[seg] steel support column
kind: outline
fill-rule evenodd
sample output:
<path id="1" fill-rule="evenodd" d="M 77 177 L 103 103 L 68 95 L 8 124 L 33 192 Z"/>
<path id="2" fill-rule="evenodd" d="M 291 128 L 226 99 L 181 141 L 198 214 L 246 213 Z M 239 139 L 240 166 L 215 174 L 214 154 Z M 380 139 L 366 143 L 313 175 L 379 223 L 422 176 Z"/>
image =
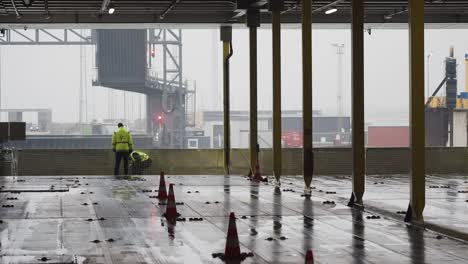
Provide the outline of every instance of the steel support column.
<path id="1" fill-rule="evenodd" d="M 255 9 L 247 11 L 247 25 L 249 28 L 249 45 L 250 57 L 249 61 L 250 69 L 250 171 L 249 175 L 254 175 L 258 157 L 258 109 L 257 96 L 258 92 L 257 63 L 257 29 L 260 25 L 260 18 L 259 11 Z"/>
<path id="2" fill-rule="evenodd" d="M 363 206 L 362 198 L 365 190 L 365 147 L 364 124 L 364 24 L 364 5 L 363 0 L 353 0 L 352 3 L 352 152 L 353 168 L 352 183 L 353 187 L 350 201 L 348 205 L 351 206 Z"/>
<path id="3" fill-rule="evenodd" d="M 223 103 L 224 109 L 223 107 L 224 112 L 223 125 L 224 131 L 223 135 L 224 151 L 224 164 L 225 174 L 230 175 L 230 93 L 229 58 L 230 43 L 225 41 L 223 43 L 223 50 L 224 66 L 223 73 L 224 71 L 223 90 Z"/>
<path id="4" fill-rule="evenodd" d="M 423 223 L 423 212 L 425 205 L 425 120 L 424 91 L 424 0 L 408 0 L 409 10 L 409 36 L 410 72 L 409 76 L 410 80 L 410 147 L 411 172 L 410 181 L 410 202 L 406 216 L 404 221 L 410 221 L 418 223 Z"/>
<path id="5" fill-rule="evenodd" d="M 312 22 L 311 18 L 312 14 L 311 9 L 311 0 L 303 0 L 302 5 L 302 35 L 303 81 L 303 160 L 303 170 L 305 186 L 305 195 L 311 195 L 311 185 L 313 174 L 313 140 L 312 129 L 313 121 L 312 92 Z"/>
<path id="6" fill-rule="evenodd" d="M 221 26 L 221 40 L 223 43 L 223 105 L 224 113 L 223 124 L 224 134 L 223 138 L 224 148 L 224 164 L 225 174 L 228 175 L 230 174 L 230 66 L 229 61 L 232 54 L 232 27 L 226 26 Z"/>
<path id="7" fill-rule="evenodd" d="M 282 168 L 282 157 L 281 134 L 282 130 L 281 119 L 281 12 L 283 9 L 283 5 L 282 0 L 278 0 L 274 1 L 270 1 L 270 9 L 272 12 L 272 45 L 273 55 L 272 53 L 273 61 L 273 170 L 277 185 L 280 183 L 281 172 Z"/>
<path id="8" fill-rule="evenodd" d="M 257 27 L 250 27 L 250 77 L 250 161 L 251 175 L 254 175 L 258 156 L 257 149 L 258 140 L 257 103 Z"/>

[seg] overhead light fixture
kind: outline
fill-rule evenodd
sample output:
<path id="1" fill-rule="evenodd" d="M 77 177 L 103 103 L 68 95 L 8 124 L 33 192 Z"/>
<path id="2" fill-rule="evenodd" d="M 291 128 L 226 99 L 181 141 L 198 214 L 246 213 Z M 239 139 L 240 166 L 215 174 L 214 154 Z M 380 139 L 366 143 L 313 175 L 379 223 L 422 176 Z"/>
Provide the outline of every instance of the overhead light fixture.
<path id="1" fill-rule="evenodd" d="M 30 7 L 32 5 L 33 1 L 34 0 L 23 0 L 23 5 L 27 7 Z"/>
<path id="2" fill-rule="evenodd" d="M 338 9 L 336 8 L 330 8 L 332 9 L 328 9 L 326 12 L 325 10 L 325 14 L 330 15 L 328 14 L 332 14 L 338 11 Z"/>
<path id="3" fill-rule="evenodd" d="M 110 15 L 114 14 L 115 10 L 115 9 L 112 5 L 110 8 L 109 6 L 108 13 L 108 14 L 112 14 Z"/>

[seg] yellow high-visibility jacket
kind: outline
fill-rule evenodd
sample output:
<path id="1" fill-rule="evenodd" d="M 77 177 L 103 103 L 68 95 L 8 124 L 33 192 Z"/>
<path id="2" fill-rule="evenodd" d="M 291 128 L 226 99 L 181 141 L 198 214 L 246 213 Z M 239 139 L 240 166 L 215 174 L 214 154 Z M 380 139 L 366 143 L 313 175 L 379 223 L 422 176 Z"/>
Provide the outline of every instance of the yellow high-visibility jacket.
<path id="1" fill-rule="evenodd" d="M 135 162 L 136 161 L 141 161 L 141 162 L 145 161 L 149 159 L 149 155 L 143 152 L 139 151 L 133 151 L 130 155 L 131 160 Z"/>
<path id="2" fill-rule="evenodd" d="M 112 149 L 118 152 L 127 152 L 132 149 L 133 149 L 133 142 L 132 137 L 129 132 L 122 127 L 122 128 L 117 129 L 114 133 L 112 137 Z"/>

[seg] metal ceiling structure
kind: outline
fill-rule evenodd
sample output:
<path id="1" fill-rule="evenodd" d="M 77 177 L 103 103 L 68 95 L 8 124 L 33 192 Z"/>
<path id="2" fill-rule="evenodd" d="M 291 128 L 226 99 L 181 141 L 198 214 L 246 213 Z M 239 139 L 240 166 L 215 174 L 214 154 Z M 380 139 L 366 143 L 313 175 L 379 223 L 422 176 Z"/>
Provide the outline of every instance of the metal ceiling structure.
<path id="1" fill-rule="evenodd" d="M 267 23 L 272 22 L 268 11 L 268 1 L 264 0 L 165 0 L 158 1 L 152 0 L 0 0 L 0 24 L 80 24 L 109 23 L 113 24 L 130 23 L 169 23 L 200 24 L 211 23 L 216 24 L 245 23 L 245 3 L 251 8 L 260 9 L 262 22 Z M 425 23 L 468 23 L 468 1 L 460 0 L 426 0 L 425 5 Z M 404 0 L 365 0 L 366 23 L 406 23 L 408 2 Z M 316 0 L 312 6 L 314 23 L 350 23 L 350 0 Z M 301 0 L 284 0 L 286 8 L 282 15 L 282 22 L 287 23 L 296 23 L 300 22 L 301 6 Z M 338 8 L 337 12 L 328 15 L 324 12 L 331 8 Z M 112 15 L 107 12 L 110 8 L 116 9 Z"/>

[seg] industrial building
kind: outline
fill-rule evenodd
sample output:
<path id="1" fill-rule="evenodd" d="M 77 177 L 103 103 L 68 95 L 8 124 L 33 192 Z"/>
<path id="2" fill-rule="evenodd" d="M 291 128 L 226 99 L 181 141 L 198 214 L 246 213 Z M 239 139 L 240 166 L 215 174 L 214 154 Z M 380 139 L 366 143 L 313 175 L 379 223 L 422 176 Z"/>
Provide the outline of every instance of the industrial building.
<path id="1" fill-rule="evenodd" d="M 442 0 L 381 0 L 169 0 L 165 1 L 85 0 L 0 0 L 0 223 L 0 263 L 344 263 L 468 263 L 468 45 L 468 15 L 468 1 Z M 369 122 L 370 117 L 393 116 L 407 105 L 407 118 L 394 124 Z M 451 40 L 440 36 L 454 28 L 459 31 Z M 404 64 L 392 65 L 389 59 L 404 56 Z M 406 86 L 385 89 L 402 80 L 409 82 Z M 374 34 L 385 44 L 365 38 Z M 431 59 L 442 66 L 430 68 Z M 403 90 L 407 97 L 392 94 Z M 396 31 L 406 35 L 395 39 Z M 438 85 L 433 85 L 428 78 L 436 79 Z M 385 114 L 383 105 L 392 106 Z"/>

